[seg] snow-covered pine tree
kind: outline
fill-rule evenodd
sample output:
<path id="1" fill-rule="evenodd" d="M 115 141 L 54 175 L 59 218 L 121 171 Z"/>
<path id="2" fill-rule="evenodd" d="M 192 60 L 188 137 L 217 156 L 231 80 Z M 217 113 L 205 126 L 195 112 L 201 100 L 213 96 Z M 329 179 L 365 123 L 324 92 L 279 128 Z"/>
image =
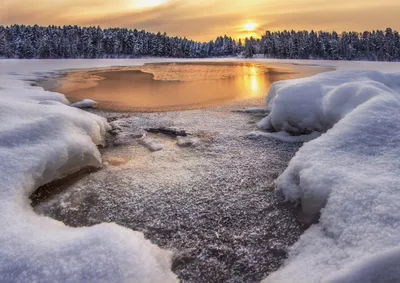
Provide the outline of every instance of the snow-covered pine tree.
<path id="1" fill-rule="evenodd" d="M 6 53 L 6 46 L 7 42 L 6 39 L 6 35 L 5 28 L 1 26 L 0 27 L 0 58 L 4 58 L 8 57 Z"/>
<path id="2" fill-rule="evenodd" d="M 256 54 L 264 54 L 265 57 L 274 58 L 348 60 L 400 61 L 400 37 L 398 32 L 388 28 L 386 30 L 366 31 L 362 33 L 354 32 L 344 32 L 340 34 L 335 32 L 293 31 L 272 32 L 268 31 L 260 38 L 247 38 L 244 45 L 242 38 L 236 42 L 229 36 L 217 37 L 215 41 L 204 43 L 192 41 L 185 38 L 171 37 L 164 33 L 151 33 L 144 31 L 114 28 L 104 30 L 99 27 L 92 27 L 66 26 L 62 27 L 54 26 L 43 27 L 37 26 L 13 25 L 9 26 L 0 26 L 0 57 L 13 58 L 109 58 L 150 56 L 200 58 L 215 56 L 234 56 L 240 54 L 250 57 Z"/>
<path id="3" fill-rule="evenodd" d="M 245 44 L 244 48 L 243 55 L 245 58 L 251 58 L 253 57 L 255 53 L 255 49 L 253 45 L 254 38 L 253 40 L 252 36 L 250 39 L 246 38 L 245 40 Z"/>

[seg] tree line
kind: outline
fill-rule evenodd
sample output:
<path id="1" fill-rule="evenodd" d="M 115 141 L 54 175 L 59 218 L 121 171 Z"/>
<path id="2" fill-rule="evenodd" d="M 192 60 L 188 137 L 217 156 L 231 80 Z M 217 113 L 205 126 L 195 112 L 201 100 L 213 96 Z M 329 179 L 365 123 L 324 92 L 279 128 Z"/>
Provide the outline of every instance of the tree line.
<path id="1" fill-rule="evenodd" d="M 165 33 L 153 33 L 123 28 L 116 28 L 102 29 L 98 27 L 60 26 L 50 26 L 46 27 L 38 26 L 13 25 L 9 26 L 0 26 L 0 58 L 36 58 L 40 59 L 77 58 L 134 58 L 147 56 L 185 58 L 196 58 L 241 56 L 249 58 L 257 54 L 262 54 L 267 58 L 292 59 L 360 60 L 381 61 L 400 61 L 400 37 L 398 32 L 391 29 L 360 32 L 344 32 L 340 34 L 336 32 L 294 31 L 272 32 L 268 31 L 259 38 L 248 38 L 235 40 L 225 35 L 208 42 L 198 42 L 185 38 L 169 36 Z"/>

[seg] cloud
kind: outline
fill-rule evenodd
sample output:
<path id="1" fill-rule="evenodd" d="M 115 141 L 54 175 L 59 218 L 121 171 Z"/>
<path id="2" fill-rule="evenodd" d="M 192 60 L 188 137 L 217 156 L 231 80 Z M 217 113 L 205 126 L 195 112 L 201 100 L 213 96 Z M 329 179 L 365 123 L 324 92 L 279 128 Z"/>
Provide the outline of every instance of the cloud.
<path id="1" fill-rule="evenodd" d="M 400 9 L 400 4 L 396 3 L 396 5 L 372 7 L 366 5 L 350 9 L 323 10 L 319 10 L 313 13 L 303 11 L 290 13 L 273 17 L 271 17 L 271 21 L 264 24 L 265 29 L 276 30 L 289 29 L 308 30 L 312 29 L 317 30 L 340 31 L 348 31 L 352 30 L 359 31 L 379 29 L 384 29 L 387 27 L 399 28 L 398 13 Z"/>

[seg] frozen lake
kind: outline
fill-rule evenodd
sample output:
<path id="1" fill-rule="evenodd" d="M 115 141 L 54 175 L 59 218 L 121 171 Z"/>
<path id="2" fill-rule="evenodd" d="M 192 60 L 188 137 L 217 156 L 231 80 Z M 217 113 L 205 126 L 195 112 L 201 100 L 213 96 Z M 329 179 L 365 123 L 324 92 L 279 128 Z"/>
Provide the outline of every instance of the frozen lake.
<path id="1" fill-rule="evenodd" d="M 248 136 L 265 113 L 252 111 L 231 111 L 246 108 L 264 106 L 264 98 L 240 98 L 190 111 L 135 112 L 93 111 L 107 118 L 113 128 L 107 135 L 108 146 L 101 149 L 102 159 L 94 144 L 102 144 L 105 120 L 65 105 L 64 95 L 46 92 L 35 86 L 38 79 L 57 76 L 66 70 L 105 68 L 122 71 L 121 66 L 136 66 L 151 62 L 158 63 L 173 60 L 161 59 L 127 60 L 1 60 L 0 77 L 2 113 L 5 121 L 2 125 L 4 169 L 1 174 L 2 190 L 2 221 L 13 225 L 5 225 L 1 237 L 7 248 L 3 250 L 3 270 L 6 278 L 59 281 L 69 276 L 76 278 L 110 278 L 115 281 L 130 275 L 143 274 L 160 278 L 180 278 L 182 282 L 258 282 L 279 267 L 287 256 L 287 248 L 293 246 L 292 254 L 281 271 L 274 273 L 273 278 L 295 278 L 306 281 L 318 281 L 322 278 L 347 277 L 359 282 L 360 270 L 368 270 L 366 279 L 398 275 L 387 271 L 397 263 L 391 259 L 398 256 L 397 243 L 393 214 L 396 209 L 396 176 L 397 136 L 393 134 L 397 126 L 398 90 L 385 87 L 398 88 L 398 74 L 384 74 L 376 72 L 337 72 L 304 80 L 302 85 L 290 81 L 277 86 L 272 94 L 285 88 L 286 95 L 280 92 L 280 98 L 290 95 L 286 102 L 288 113 L 296 113 L 300 105 L 307 105 L 299 119 L 320 112 L 314 103 L 316 94 L 326 98 L 318 103 L 325 106 L 332 89 L 340 96 L 345 89 L 351 92 L 344 97 L 351 99 L 363 92 L 368 98 L 381 95 L 374 103 L 364 102 L 314 142 L 308 143 L 297 152 L 301 144 L 287 143 L 256 135 Z M 298 181 L 314 188 L 312 196 L 326 190 L 324 179 L 335 180 L 326 206 L 318 223 L 302 234 L 304 229 L 292 204 L 283 202 L 274 192 L 274 182 L 285 169 L 296 186 Z M 358 62 L 260 60 L 260 63 L 281 65 L 287 71 L 302 75 L 292 64 L 314 64 L 313 71 L 324 71 L 316 65 L 336 66 L 339 70 L 370 69 L 395 71 L 399 64 Z M 77 162 L 81 169 L 88 165 L 102 166 L 99 170 L 51 183 L 34 192 L 38 186 L 69 172 L 72 162 Z M 103 223 L 94 227 L 76 229 L 65 226 L 49 217 L 62 221 L 69 226 L 80 227 Z M 168 255 L 159 248 L 169 249 L 174 255 L 171 267 Z M 83 154 L 96 158 L 94 163 L 80 159 Z M 355 266 L 355 275 L 347 273 L 349 266 Z M 155 144 L 159 150 L 154 152 L 147 147 Z M 31 193 L 33 210 L 26 198 Z M 116 222 L 128 229 L 104 222 Z M 28 272 L 15 272 L 22 268 L 27 268 Z M 321 167 L 320 161 L 332 165 Z M 228 59 L 215 59 L 220 62 Z"/>
<path id="2" fill-rule="evenodd" d="M 114 222 L 142 233 L 158 246 L 174 251 L 172 269 L 183 282 L 201 283 L 218 282 L 258 282 L 280 266 L 287 255 L 287 249 L 299 238 L 305 227 L 298 221 L 296 213 L 291 204 L 286 204 L 275 196 L 273 182 L 283 171 L 301 144 L 287 144 L 273 140 L 248 138 L 246 134 L 257 129 L 256 124 L 262 117 L 260 113 L 237 113 L 232 110 L 254 107 L 264 107 L 265 96 L 270 85 L 275 81 L 312 75 L 328 69 L 305 66 L 251 63 L 246 62 L 202 63 L 183 63 L 152 64 L 139 67 L 124 67 L 66 73 L 58 82 L 57 91 L 64 93 L 72 101 L 89 98 L 99 101 L 99 109 L 94 112 L 108 118 L 114 128 L 114 135 L 108 136 L 108 147 L 102 151 L 104 164 L 104 169 L 43 188 L 33 196 L 33 204 L 37 213 L 52 217 L 74 227 L 89 226 L 104 222 Z M 143 142 L 160 145 L 162 150 L 151 152 Z M 153 129 L 177 129 L 178 136 L 155 131 Z M 186 137 L 178 137 L 179 133 L 185 133 Z M 190 142 L 182 144 L 182 138 Z"/>

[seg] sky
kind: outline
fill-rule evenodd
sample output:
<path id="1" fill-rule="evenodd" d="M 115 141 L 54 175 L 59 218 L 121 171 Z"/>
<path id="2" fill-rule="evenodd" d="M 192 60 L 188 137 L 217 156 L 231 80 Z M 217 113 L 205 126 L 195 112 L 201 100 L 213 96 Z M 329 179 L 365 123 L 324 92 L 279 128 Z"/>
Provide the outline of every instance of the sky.
<path id="1" fill-rule="evenodd" d="M 144 29 L 151 32 L 164 32 L 172 36 L 183 36 L 200 41 L 208 41 L 220 35 L 228 35 L 236 38 L 250 36 L 259 36 L 267 30 L 274 31 L 288 29 L 300 30 L 349 31 L 359 31 L 390 28 L 400 31 L 400 0 L 243 0 L 92 0 L 4 0 L 0 11 L 0 25 L 21 24 L 99 26 L 103 28 L 118 27 Z"/>

